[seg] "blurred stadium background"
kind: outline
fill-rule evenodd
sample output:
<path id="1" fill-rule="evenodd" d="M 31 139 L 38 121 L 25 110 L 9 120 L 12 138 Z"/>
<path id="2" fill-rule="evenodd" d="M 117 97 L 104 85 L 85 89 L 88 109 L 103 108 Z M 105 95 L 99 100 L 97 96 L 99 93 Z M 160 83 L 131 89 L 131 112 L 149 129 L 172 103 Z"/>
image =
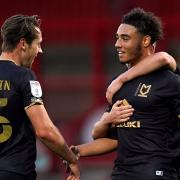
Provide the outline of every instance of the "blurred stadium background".
<path id="1" fill-rule="evenodd" d="M 42 19 L 43 42 L 42 46 L 44 53 L 37 58 L 34 64 L 33 68 L 43 88 L 45 105 L 53 121 L 58 127 L 69 144 L 78 144 L 91 141 L 91 130 L 94 123 L 100 116 L 106 107 L 105 92 L 108 82 L 116 75 L 122 71 L 124 67 L 119 63 L 114 46 L 115 40 L 115 34 L 121 20 L 122 15 L 135 7 L 140 7 L 153 12 L 162 19 L 165 33 L 164 40 L 159 43 L 157 50 L 166 51 L 175 57 L 178 62 L 180 62 L 180 0 L 151 0 L 93 0 L 89 1 L 85 0 L 54 0 L 50 1 L 36 0 L 27 1 L 23 0 L 1 1 L 1 13 L 0 24 L 8 17 L 18 13 L 31 15 L 38 14 Z M 37 143 L 38 151 L 37 166 L 38 180 L 63 180 L 66 176 L 64 172 L 64 168 L 60 160 L 55 156 L 38 141 Z M 82 180 L 108 180 L 116 153 L 108 155 L 90 158 L 82 158 L 80 163 L 82 175 Z"/>

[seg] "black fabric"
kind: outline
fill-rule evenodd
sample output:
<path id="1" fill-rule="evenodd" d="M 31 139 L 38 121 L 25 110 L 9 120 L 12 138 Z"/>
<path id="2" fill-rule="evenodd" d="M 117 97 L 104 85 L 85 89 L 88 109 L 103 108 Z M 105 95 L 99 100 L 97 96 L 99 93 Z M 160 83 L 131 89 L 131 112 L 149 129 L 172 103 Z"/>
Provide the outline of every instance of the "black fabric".
<path id="1" fill-rule="evenodd" d="M 115 163 L 113 174 L 119 175 L 119 168 L 128 171 L 129 167 L 134 165 L 138 163 L 142 164 L 158 162 L 161 163 L 160 159 L 161 160 L 167 159 L 167 161 L 173 161 L 177 157 L 179 153 L 174 138 L 176 135 L 175 130 L 177 133 L 178 122 L 177 117 L 180 113 L 180 80 L 179 76 L 165 69 L 162 69 L 155 72 L 142 77 L 137 78 L 127 83 L 117 92 L 113 98 L 113 104 L 118 100 L 126 99 L 133 107 L 135 111 L 129 122 L 122 123 L 116 126 L 117 132 L 117 137 L 116 137 L 119 141 L 118 153 L 118 157 Z M 174 163 L 171 169 L 175 168 Z M 157 162 L 157 158 L 159 158 Z"/>
<path id="2" fill-rule="evenodd" d="M 175 160 L 175 165 L 177 170 L 178 176 L 178 180 L 180 180 L 180 122 L 179 120 L 178 126 L 174 140 L 175 139 L 177 140 L 175 141 L 174 141 L 177 146 L 178 143 L 178 152 L 179 152 L 178 156 Z M 179 75 L 180 75 L 180 67 L 178 64 L 175 72 L 175 73 Z"/>
<path id="3" fill-rule="evenodd" d="M 14 173 L 6 171 L 0 171 L 0 179 L 3 180 L 34 180 L 37 178 L 32 178 L 25 176 L 24 176 Z"/>
<path id="4" fill-rule="evenodd" d="M 180 65 L 177 65 L 177 67 L 175 71 L 176 74 L 180 75 Z"/>
<path id="5" fill-rule="evenodd" d="M 41 99 L 33 96 L 31 90 L 30 84 L 30 80 L 35 80 L 36 78 L 31 70 L 26 68 L 20 67 L 9 61 L 0 61 L 0 97 L 5 99 L 0 99 L 0 121 L 1 125 L 0 126 L 0 170 L 12 172 L 34 178 L 36 177 L 35 169 L 36 149 L 36 141 L 34 131 L 32 127 L 31 123 L 26 114 L 24 108 L 35 102 L 34 99 L 39 99 L 38 103 L 42 101 Z M 7 100 L 7 104 L 3 103 Z"/>
<path id="6" fill-rule="evenodd" d="M 177 174 L 176 171 L 169 162 L 165 162 L 164 160 L 159 159 L 157 160 L 158 159 L 149 161 L 149 163 L 137 163 L 136 165 L 128 167 L 128 170 L 126 169 L 115 167 L 114 172 L 120 172 L 117 174 L 112 174 L 111 179 L 112 180 L 178 180 Z"/>

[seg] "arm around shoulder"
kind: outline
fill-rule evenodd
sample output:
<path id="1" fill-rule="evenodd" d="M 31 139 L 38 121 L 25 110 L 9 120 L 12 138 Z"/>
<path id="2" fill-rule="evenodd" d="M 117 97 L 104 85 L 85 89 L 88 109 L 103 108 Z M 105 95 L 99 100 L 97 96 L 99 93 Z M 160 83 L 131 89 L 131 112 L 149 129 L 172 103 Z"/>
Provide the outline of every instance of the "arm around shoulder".
<path id="1" fill-rule="evenodd" d="M 172 56 L 165 52 L 158 52 L 144 58 L 144 59 L 124 73 L 117 78 L 121 83 L 124 83 L 133 79 L 139 76 L 145 75 L 154 71 L 158 69 L 163 67 L 167 67 L 172 70 L 175 71 L 177 66 L 175 59 Z"/>
<path id="2" fill-rule="evenodd" d="M 113 95 L 123 86 L 123 84 L 137 77 L 145 75 L 163 67 L 168 67 L 170 70 L 175 71 L 177 67 L 176 61 L 175 60 L 172 56 L 165 52 L 158 52 L 148 56 L 143 59 L 138 63 L 132 67 L 130 68 L 125 72 L 121 74 L 114 80 L 112 82 L 109 86 L 106 93 L 106 97 L 109 103 L 111 104 Z"/>
<path id="3" fill-rule="evenodd" d="M 155 58 L 155 60 L 159 61 L 161 67 L 162 64 L 162 66 L 166 66 L 173 71 L 175 71 L 177 67 L 176 61 L 175 60 L 171 55 L 166 52 L 159 52 L 154 54 Z"/>

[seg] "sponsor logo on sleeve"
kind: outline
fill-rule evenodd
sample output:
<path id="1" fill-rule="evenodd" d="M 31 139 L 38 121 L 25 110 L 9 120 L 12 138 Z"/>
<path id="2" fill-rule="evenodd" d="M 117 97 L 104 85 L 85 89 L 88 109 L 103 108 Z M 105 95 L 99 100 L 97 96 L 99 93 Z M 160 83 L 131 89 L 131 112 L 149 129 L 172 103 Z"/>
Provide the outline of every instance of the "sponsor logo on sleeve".
<path id="1" fill-rule="evenodd" d="M 42 96 L 42 91 L 40 83 L 37 81 L 30 81 L 30 84 L 31 92 L 33 96 L 38 98 Z"/>

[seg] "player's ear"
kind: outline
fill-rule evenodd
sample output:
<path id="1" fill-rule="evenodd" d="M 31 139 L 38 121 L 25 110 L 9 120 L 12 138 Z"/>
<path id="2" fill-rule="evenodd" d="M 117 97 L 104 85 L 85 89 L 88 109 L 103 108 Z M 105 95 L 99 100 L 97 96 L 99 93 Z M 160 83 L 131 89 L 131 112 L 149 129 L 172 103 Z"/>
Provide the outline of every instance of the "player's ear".
<path id="1" fill-rule="evenodd" d="M 143 37 L 143 47 L 145 47 L 145 48 L 149 46 L 151 43 L 151 37 L 148 35 L 147 35 Z"/>
<path id="2" fill-rule="evenodd" d="M 23 38 L 21 38 L 19 44 L 20 47 L 24 52 L 26 48 L 26 40 Z"/>

